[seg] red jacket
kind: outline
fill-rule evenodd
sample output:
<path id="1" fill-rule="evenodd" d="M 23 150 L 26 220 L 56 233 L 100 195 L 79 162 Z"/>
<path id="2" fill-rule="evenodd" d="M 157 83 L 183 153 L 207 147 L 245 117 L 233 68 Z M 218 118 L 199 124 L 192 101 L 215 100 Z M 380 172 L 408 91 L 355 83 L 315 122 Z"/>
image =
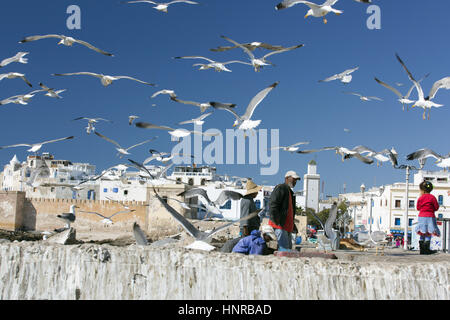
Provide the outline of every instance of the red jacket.
<path id="1" fill-rule="evenodd" d="M 424 194 L 418 199 L 416 207 L 419 212 L 419 217 L 435 217 L 435 212 L 439 209 L 439 205 L 435 197 L 431 194 Z"/>

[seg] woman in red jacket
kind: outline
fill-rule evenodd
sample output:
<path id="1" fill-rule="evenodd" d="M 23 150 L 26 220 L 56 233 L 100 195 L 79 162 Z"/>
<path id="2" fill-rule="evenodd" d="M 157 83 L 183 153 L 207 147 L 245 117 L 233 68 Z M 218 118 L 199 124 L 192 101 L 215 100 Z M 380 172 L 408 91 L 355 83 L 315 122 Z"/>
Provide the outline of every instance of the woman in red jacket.
<path id="1" fill-rule="evenodd" d="M 436 222 L 435 212 L 439 209 L 439 205 L 435 197 L 429 193 L 433 190 L 433 185 L 428 181 L 423 181 L 419 186 L 421 195 L 418 200 L 416 207 L 419 212 L 418 221 L 415 231 L 420 237 L 419 245 L 420 247 L 420 254 L 432 254 L 437 252 L 430 249 L 430 242 L 432 235 L 440 237 L 440 232 Z"/>

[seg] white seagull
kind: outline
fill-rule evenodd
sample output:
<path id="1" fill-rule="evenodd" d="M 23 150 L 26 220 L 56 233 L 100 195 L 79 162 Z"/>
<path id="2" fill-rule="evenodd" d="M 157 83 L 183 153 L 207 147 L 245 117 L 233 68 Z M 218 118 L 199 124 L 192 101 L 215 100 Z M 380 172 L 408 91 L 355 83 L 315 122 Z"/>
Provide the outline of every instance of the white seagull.
<path id="1" fill-rule="evenodd" d="M 66 89 L 59 90 L 55 90 L 48 87 L 41 82 L 40 84 L 39 82 L 40 87 L 45 91 L 47 91 L 48 92 L 44 95 L 52 98 L 56 98 L 60 99 L 62 98 L 59 94 L 66 91 Z"/>
<path id="2" fill-rule="evenodd" d="M 235 104 L 228 103 L 212 102 L 205 102 L 201 103 L 192 101 L 188 101 L 179 99 L 175 96 L 176 97 L 171 96 L 170 99 L 173 101 L 184 104 L 193 105 L 199 107 L 201 112 L 205 112 L 208 108 L 213 107 L 219 109 L 223 108 L 221 109 L 233 108 L 237 105 Z"/>
<path id="3" fill-rule="evenodd" d="M 114 56 L 112 54 L 99 49 L 95 47 L 87 42 L 81 40 L 75 39 L 73 37 L 62 35 L 53 34 L 50 34 L 46 35 L 42 35 L 30 36 L 25 38 L 18 43 L 24 43 L 38 40 L 42 39 L 53 38 L 57 38 L 61 40 L 58 43 L 58 45 L 72 46 L 74 43 L 78 43 L 104 55 L 110 56 Z"/>
<path id="4" fill-rule="evenodd" d="M 10 79 L 21 78 L 28 86 L 32 87 L 32 84 L 26 79 L 25 74 L 20 73 L 16 72 L 9 72 L 11 73 L 0 74 L 0 81 L 6 78 L 6 79 Z"/>
<path id="5" fill-rule="evenodd" d="M 383 101 L 382 99 L 374 96 L 365 96 L 361 94 L 353 92 L 344 92 L 342 93 L 353 95 L 360 97 L 360 100 L 365 101 L 365 102 L 368 101 L 374 100 Z"/>
<path id="6" fill-rule="evenodd" d="M 22 143 L 24 144 L 18 144 L 6 146 L 1 146 L 0 149 L 4 149 L 7 148 L 24 146 L 27 147 L 32 147 L 26 151 L 31 152 L 36 152 L 40 150 L 44 144 L 46 144 L 60 141 L 72 139 L 75 137 L 73 136 L 69 136 L 71 137 L 67 137 L 53 140 L 41 142 L 33 144 L 28 144 Z"/>
<path id="7" fill-rule="evenodd" d="M 224 66 L 233 63 L 239 63 L 249 65 L 253 65 L 249 63 L 237 60 L 235 60 L 224 62 L 218 62 L 208 58 L 201 56 L 184 56 L 182 57 L 174 57 L 174 59 L 201 59 L 206 60 L 210 63 L 206 64 L 203 64 L 199 63 L 192 65 L 195 66 L 200 66 L 199 70 L 202 70 L 213 69 L 218 72 L 224 71 L 228 72 L 232 72 L 233 71 Z"/>
<path id="8" fill-rule="evenodd" d="M 351 150 L 345 147 L 340 146 L 336 146 L 334 147 L 326 147 L 319 149 L 305 150 L 301 150 L 297 151 L 297 153 L 302 154 L 308 154 L 310 153 L 323 151 L 330 150 L 335 150 L 336 154 L 340 154 L 342 158 L 342 163 L 347 158 L 354 157 L 363 162 L 367 164 L 371 164 L 375 161 L 367 157 L 362 156 L 361 154 L 356 151 Z"/>
<path id="9" fill-rule="evenodd" d="M 410 95 L 415 87 L 414 83 L 406 94 L 407 95 L 402 95 L 397 89 L 378 79 L 375 77 L 376 82 L 380 84 L 393 92 L 399 97 L 398 101 L 402 104 L 403 109 L 402 107 L 403 112 L 405 110 L 405 105 L 408 106 L 408 105 L 414 103 L 414 101 L 409 99 Z M 419 83 L 424 79 L 430 75 L 428 74 L 418 81 Z M 408 111 L 408 107 L 406 109 Z"/>
<path id="10" fill-rule="evenodd" d="M 364 155 L 367 157 L 371 157 L 376 159 L 377 161 L 377 168 L 380 164 L 380 162 L 382 163 L 390 160 L 390 158 L 382 154 L 387 151 L 386 149 L 381 152 L 376 152 L 376 151 L 365 146 L 360 145 L 353 148 L 352 151 L 356 151 L 358 155 L 359 154 Z M 354 154 L 348 154 L 344 156 L 344 160 L 350 158 L 354 156 Z"/>
<path id="11" fill-rule="evenodd" d="M 425 121 L 425 113 L 428 108 L 428 120 L 430 117 L 430 111 L 432 107 L 438 108 L 443 106 L 443 105 L 435 103 L 431 101 L 435 96 L 438 90 L 442 88 L 445 89 L 450 89 L 450 77 L 446 77 L 442 79 L 435 82 L 432 87 L 427 97 L 424 96 L 423 90 L 419 82 L 414 79 L 414 78 L 401 59 L 397 53 L 396 56 L 398 60 L 405 70 L 408 75 L 409 79 L 413 82 L 417 90 L 418 94 L 418 100 L 414 103 L 412 107 L 420 107 L 424 109 L 423 118 Z"/>
<path id="12" fill-rule="evenodd" d="M 307 5 L 310 8 L 305 16 L 306 19 L 309 16 L 322 17 L 325 24 L 329 21 L 324 17 L 329 13 L 332 12 L 339 16 L 343 11 L 332 8 L 332 6 L 339 0 L 328 0 L 321 5 L 316 4 L 308 1 L 294 0 L 284 0 L 275 7 L 276 10 L 279 10 L 287 8 L 299 3 Z"/>
<path id="13" fill-rule="evenodd" d="M 99 134 L 96 130 L 94 133 L 98 136 L 113 144 L 117 146 L 116 150 L 118 151 L 118 156 L 120 153 L 120 158 L 124 156 L 124 155 L 128 155 L 130 154 L 128 151 L 136 147 L 141 145 L 152 141 L 156 139 L 156 137 L 153 138 L 139 143 L 127 148 L 126 149 L 120 146 L 117 142 L 113 140 L 108 138 L 100 133 Z"/>
<path id="14" fill-rule="evenodd" d="M 160 152 L 156 150 L 152 149 L 151 148 L 150 153 L 153 155 L 144 160 L 143 165 L 145 165 L 154 160 L 164 163 L 171 161 L 175 156 L 189 156 L 192 158 L 194 158 L 195 157 L 191 155 L 187 155 L 181 154 L 182 153 L 176 154 L 177 153 L 172 154 L 165 152 Z"/>
<path id="15" fill-rule="evenodd" d="M 101 82 L 105 87 L 111 85 L 113 81 L 123 79 L 127 79 L 135 81 L 151 86 L 155 86 L 155 84 L 150 83 L 142 81 L 132 77 L 126 76 L 113 76 L 88 72 L 77 72 L 75 73 L 54 74 L 52 75 L 57 76 L 61 76 L 82 75 L 87 75 L 95 77 L 101 79 Z"/>
<path id="16" fill-rule="evenodd" d="M 216 133 L 210 133 L 194 131 L 190 131 L 186 129 L 176 129 L 166 126 L 161 126 L 145 122 L 137 122 L 135 127 L 146 129 L 156 129 L 167 130 L 170 135 L 177 138 L 178 140 L 181 138 L 187 137 L 191 134 L 199 134 L 205 136 L 216 136 L 220 134 Z"/>
<path id="17" fill-rule="evenodd" d="M 236 118 L 235 123 L 234 121 L 233 127 L 238 126 L 239 129 L 244 131 L 248 130 L 252 130 L 261 124 L 261 120 L 250 120 L 256 108 L 261 102 L 269 93 L 272 90 L 277 86 L 279 82 L 276 82 L 264 89 L 254 96 L 247 107 L 246 111 L 244 115 L 240 116 L 234 111 L 232 109 L 226 108 L 225 109 L 233 114 Z M 214 107 L 214 103 L 213 104 Z"/>
<path id="18" fill-rule="evenodd" d="M 71 120 L 74 121 L 83 120 L 87 120 L 88 122 L 88 127 L 86 127 L 86 132 L 89 134 L 94 131 L 95 131 L 95 126 L 93 125 L 97 123 L 100 121 L 110 122 L 111 123 L 112 121 L 106 119 L 100 118 L 92 118 L 82 117 L 78 117 L 78 118 Z"/>
<path id="19" fill-rule="evenodd" d="M 418 160 L 420 165 L 420 169 L 422 169 L 426 162 L 426 159 L 431 157 L 437 159 L 436 163 L 441 162 L 444 157 L 439 154 L 428 148 L 423 148 L 411 153 L 406 156 L 406 159 L 410 161 L 414 160 Z"/>
<path id="20" fill-rule="evenodd" d="M 4 105 L 12 103 L 16 104 L 27 105 L 29 100 L 34 97 L 36 93 L 44 91 L 45 90 L 35 90 L 31 92 L 26 94 L 13 96 L 6 99 L 0 101 L 0 105 Z"/>
<path id="21" fill-rule="evenodd" d="M 311 143 L 309 142 L 300 142 L 293 144 L 289 146 L 283 146 L 273 147 L 271 148 L 272 150 L 277 149 L 281 149 L 288 152 L 295 152 L 299 150 L 299 145 L 303 145 Z"/>
<path id="22" fill-rule="evenodd" d="M 319 82 L 327 82 L 336 80 L 340 80 L 342 83 L 347 84 L 351 82 L 352 78 L 351 72 L 352 73 L 359 69 L 359 67 L 354 67 L 356 68 L 346 70 L 340 73 L 334 75 L 323 80 L 319 80 Z"/>
<path id="23" fill-rule="evenodd" d="M 131 115 L 127 118 L 129 119 L 129 125 L 131 126 L 134 120 L 138 119 L 140 117 L 135 115 Z"/>
<path id="24" fill-rule="evenodd" d="M 168 11 L 168 7 L 170 4 L 179 3 L 194 4 L 198 4 L 197 2 L 185 0 L 175 0 L 170 2 L 164 3 L 160 3 L 148 0 L 138 0 L 134 1 L 125 1 L 121 3 L 145 3 L 154 4 L 157 6 L 153 7 L 153 8 L 161 12 L 167 13 Z"/>
<path id="25" fill-rule="evenodd" d="M 75 222 L 76 218 L 76 215 L 75 208 L 79 208 L 79 207 L 75 205 L 71 205 L 70 208 L 70 212 L 68 213 L 63 213 L 56 216 L 66 222 L 66 228 L 69 229 L 71 223 Z"/>
<path id="26" fill-rule="evenodd" d="M 238 46 L 243 49 L 245 53 L 249 56 L 251 63 L 255 70 L 255 72 L 257 72 L 264 66 L 271 64 L 273 64 L 266 60 L 266 58 L 272 55 L 289 51 L 305 46 L 301 44 L 283 49 L 281 50 L 273 51 L 265 55 L 261 58 L 255 58 L 254 54 L 251 51 L 241 44 L 227 37 L 222 35 L 221 37 L 232 43 L 237 46 Z"/>
<path id="27" fill-rule="evenodd" d="M 191 123 L 199 126 L 203 125 L 205 121 L 203 120 L 212 114 L 212 112 L 201 115 L 200 117 L 185 121 L 180 122 L 179 125 L 190 124 L 192 124 Z"/>
<path id="28" fill-rule="evenodd" d="M 130 213 L 135 211 L 137 210 L 124 210 L 116 212 L 115 213 L 109 216 L 102 215 L 101 213 L 88 211 L 78 211 L 81 213 L 94 214 L 104 219 L 100 221 L 107 227 L 113 224 L 113 222 L 112 218 L 117 215 L 123 213 Z"/>
<path id="29" fill-rule="evenodd" d="M 0 68 L 5 66 L 11 63 L 16 62 L 24 64 L 26 64 L 28 63 L 28 59 L 23 57 L 28 54 L 30 53 L 28 52 L 18 52 L 14 57 L 8 58 L 0 62 Z"/>
<path id="30" fill-rule="evenodd" d="M 161 94 L 167 94 L 171 96 L 169 97 L 176 97 L 176 95 L 174 91 L 175 90 L 164 89 L 159 91 L 158 91 L 154 93 L 151 97 L 152 99 Z"/>
<path id="31" fill-rule="evenodd" d="M 275 45 L 271 45 L 266 43 L 260 42 L 255 41 L 255 42 L 241 44 L 241 46 L 245 46 L 248 50 L 253 51 L 257 48 L 263 48 L 269 50 L 273 50 L 275 51 L 280 50 L 287 49 L 286 47 Z M 220 52 L 227 51 L 232 49 L 239 48 L 238 44 L 233 46 L 220 46 L 216 48 L 212 49 L 209 50 L 215 52 Z"/>

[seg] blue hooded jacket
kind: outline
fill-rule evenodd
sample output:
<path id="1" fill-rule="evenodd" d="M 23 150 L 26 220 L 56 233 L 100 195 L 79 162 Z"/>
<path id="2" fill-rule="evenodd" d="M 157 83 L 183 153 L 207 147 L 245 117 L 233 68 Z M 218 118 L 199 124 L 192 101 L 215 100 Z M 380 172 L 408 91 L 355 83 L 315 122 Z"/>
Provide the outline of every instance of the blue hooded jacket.
<path id="1" fill-rule="evenodd" d="M 240 240 L 235 246 L 232 251 L 232 252 L 241 253 L 248 255 L 248 254 L 259 255 L 263 255 L 263 252 L 266 247 L 266 243 L 265 241 L 261 236 L 261 232 L 258 230 L 253 230 L 250 235 Z"/>

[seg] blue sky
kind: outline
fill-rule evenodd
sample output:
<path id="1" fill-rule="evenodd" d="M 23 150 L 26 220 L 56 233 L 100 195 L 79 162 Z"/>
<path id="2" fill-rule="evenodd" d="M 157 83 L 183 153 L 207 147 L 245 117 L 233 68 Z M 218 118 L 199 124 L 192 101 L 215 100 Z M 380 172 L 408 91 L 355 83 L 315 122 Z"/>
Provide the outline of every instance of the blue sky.
<path id="1" fill-rule="evenodd" d="M 450 22 L 447 17 L 450 3 L 444 0 L 427 1 L 391 0 L 373 0 L 381 9 L 381 30 L 369 30 L 366 26 L 366 5 L 350 0 L 341 0 L 333 7 L 345 11 L 342 16 L 329 15 L 326 26 L 321 19 L 311 17 L 303 19 L 308 7 L 300 4 L 278 12 L 274 8 L 278 1 L 258 0 L 199 0 L 200 5 L 177 4 L 170 6 L 168 14 L 159 12 L 146 4 L 123 4 L 118 1 L 2 1 L 0 13 L 1 60 L 22 51 L 30 52 L 28 64 L 10 64 L 0 72 L 23 72 L 37 89 L 39 81 L 55 89 L 67 89 L 60 101 L 37 94 L 27 107 L 11 104 L 1 107 L 0 125 L 3 133 L 0 137 L 0 145 L 43 141 L 73 135 L 76 139 L 47 145 L 41 150 L 53 153 L 56 158 L 96 164 L 98 171 L 127 160 L 117 158 L 113 145 L 84 130 L 85 122 L 70 121 L 79 116 L 108 118 L 114 124 L 102 123 L 97 126 L 97 131 L 127 147 L 157 135 L 159 139 L 154 142 L 134 149 L 130 158 L 141 162 L 152 148 L 169 152 L 175 144 L 166 131 L 139 129 L 128 125 L 128 115 L 140 115 L 142 121 L 172 126 L 181 121 L 199 116 L 200 112 L 194 107 L 176 103 L 163 96 L 150 100 L 150 95 L 162 88 L 174 89 L 180 99 L 199 101 L 216 101 L 237 103 L 237 113 L 243 114 L 251 98 L 259 91 L 276 81 L 281 82 L 256 109 L 253 118 L 262 120 L 261 129 L 280 129 L 280 145 L 288 145 L 300 141 L 311 141 L 307 149 L 342 145 L 350 148 L 362 144 L 376 150 L 395 147 L 400 155 L 400 163 L 406 163 L 405 155 L 426 146 L 442 154 L 449 153 L 448 130 L 450 91 L 439 91 L 435 101 L 446 106 L 432 110 L 430 121 L 422 121 L 422 110 L 403 111 L 394 94 L 375 82 L 374 76 L 388 83 L 402 82 L 401 93 L 411 84 L 394 55 L 397 51 L 416 78 L 432 73 L 422 84 L 426 93 L 435 81 L 449 75 L 450 63 L 448 59 Z M 292 169 L 303 175 L 310 160 L 315 158 L 327 195 L 337 195 L 346 183 L 346 191 L 358 191 L 362 183 L 368 186 L 404 181 L 404 172 L 393 168 L 387 163 L 380 167 L 364 164 L 355 159 L 344 162 L 332 150 L 308 155 L 280 152 L 280 169 L 277 175 L 261 177 L 259 165 L 217 165 L 218 172 L 251 177 L 258 183 L 276 184 L 282 181 L 285 172 Z M 225 35 L 239 42 L 261 41 L 276 45 L 290 46 L 303 43 L 303 48 L 270 57 L 276 67 L 268 67 L 257 73 L 249 66 L 235 64 L 230 66 L 232 73 L 196 70 L 192 65 L 195 60 L 173 60 L 174 56 L 201 55 L 222 61 L 237 59 L 246 61 L 247 57 L 240 49 L 218 53 L 208 50 L 221 45 L 230 45 L 219 35 Z M 26 36 L 50 33 L 69 35 L 86 41 L 116 56 L 107 57 L 79 45 L 72 47 L 56 46 L 57 39 L 47 39 L 24 44 L 17 43 Z M 105 89 L 97 79 L 85 76 L 55 77 L 50 74 L 86 71 L 115 75 L 126 75 L 157 84 L 156 88 L 121 79 Z M 0 99 L 31 91 L 20 79 L 0 81 Z M 231 129 L 234 120 L 231 114 L 218 111 L 208 118 L 203 128 Z M 339 82 L 317 83 L 321 79 L 359 65 L 349 86 Z M 67 6 L 77 4 L 81 9 L 81 30 L 67 30 Z M 16 153 L 21 161 L 27 157 L 26 147 L 0 150 L 0 163 L 4 166 Z M 383 98 L 383 102 L 364 102 L 341 91 L 354 91 Z M 432 170 L 439 169 L 429 161 L 425 168 Z M 256 51 L 256 55 L 263 55 L 265 51 Z"/>

